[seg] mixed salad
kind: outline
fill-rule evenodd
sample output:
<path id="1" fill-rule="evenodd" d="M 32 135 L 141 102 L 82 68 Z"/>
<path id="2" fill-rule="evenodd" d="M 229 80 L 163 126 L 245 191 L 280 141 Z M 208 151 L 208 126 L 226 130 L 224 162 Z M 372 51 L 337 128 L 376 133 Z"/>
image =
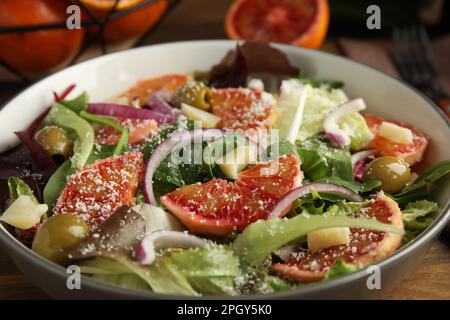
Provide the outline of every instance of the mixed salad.
<path id="1" fill-rule="evenodd" d="M 231 51 L 208 72 L 166 75 L 142 81 L 107 103 L 91 103 L 86 92 L 69 100 L 73 85 L 55 97 L 54 103 L 25 130 L 16 133 L 22 144 L 0 156 L 3 213 L 0 218 L 21 241 L 42 257 L 63 266 L 76 264 L 87 276 L 123 287 L 176 295 L 240 295 L 288 290 L 308 283 L 328 280 L 376 263 L 413 239 L 430 225 L 440 208 L 430 197 L 437 181 L 450 171 L 450 161 L 442 162 L 418 174 L 417 164 L 422 160 L 430 139 L 426 134 L 413 126 L 367 113 L 364 98 L 348 98 L 341 82 L 309 80 L 278 50 L 265 44 L 246 42 Z"/>

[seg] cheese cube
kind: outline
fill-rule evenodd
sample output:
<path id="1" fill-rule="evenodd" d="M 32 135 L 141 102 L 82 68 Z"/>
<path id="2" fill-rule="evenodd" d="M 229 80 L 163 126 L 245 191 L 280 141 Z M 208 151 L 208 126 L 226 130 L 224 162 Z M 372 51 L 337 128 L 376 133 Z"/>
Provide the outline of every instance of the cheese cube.
<path id="1" fill-rule="evenodd" d="M 308 248 L 313 252 L 319 251 L 332 246 L 348 244 L 350 240 L 350 229 L 347 227 L 338 227 L 336 228 L 329 228 L 315 231 L 308 233 L 307 238 Z"/>
<path id="2" fill-rule="evenodd" d="M 413 141 L 413 134 L 411 130 L 407 128 L 402 127 L 396 124 L 389 122 L 383 121 L 379 127 L 379 135 L 396 143 L 403 144 L 411 144 Z"/>
<path id="3" fill-rule="evenodd" d="M 3 214 L 0 218 L 0 220 L 6 223 L 22 230 L 31 228 L 40 222 L 41 216 L 47 212 L 48 208 L 47 204 L 38 204 L 34 202 L 30 196 L 25 195 L 21 195 L 13 202 Z"/>

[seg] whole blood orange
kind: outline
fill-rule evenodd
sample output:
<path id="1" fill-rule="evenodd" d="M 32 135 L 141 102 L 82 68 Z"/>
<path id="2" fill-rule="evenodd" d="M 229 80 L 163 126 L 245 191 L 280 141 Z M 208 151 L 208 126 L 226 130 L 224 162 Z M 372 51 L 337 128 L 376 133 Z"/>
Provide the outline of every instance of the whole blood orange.
<path id="1" fill-rule="evenodd" d="M 78 51 L 82 45 L 84 30 L 71 30 L 63 28 L 61 29 L 45 30 L 14 33 L 0 34 L 0 60 L 2 60 L 12 67 L 23 72 L 34 74 L 40 73 L 48 71 L 69 61 Z M 48 24 L 65 22 L 67 18 L 66 9 L 68 4 L 64 1 L 58 0 L 0 0 L 0 27 L 14 27 L 30 25 Z"/>
<path id="2" fill-rule="evenodd" d="M 160 0 L 153 4 L 141 8 L 109 21 L 104 30 L 104 35 L 107 40 L 112 42 L 124 40 L 128 38 L 138 36 L 143 34 L 155 24 L 166 10 L 168 1 L 166 0 Z M 81 0 L 84 5 L 98 18 L 104 18 L 113 8 L 115 0 Z M 119 11 L 138 4 L 144 0 L 120 0 L 115 10 Z"/>
<path id="3" fill-rule="evenodd" d="M 270 42 L 278 42 L 289 43 L 298 46 L 312 48 L 317 48 L 321 46 L 327 34 L 329 22 L 329 6 L 327 0 L 236 0 L 231 6 L 227 14 L 225 25 L 228 36 L 233 39 L 240 39 Z"/>
<path id="4" fill-rule="evenodd" d="M 172 192 L 161 197 L 161 203 L 185 224 L 191 232 L 199 234 L 226 235 L 234 231 L 241 231 L 249 224 L 260 219 L 266 219 L 278 201 L 284 194 L 300 185 L 303 176 L 298 159 L 293 154 L 282 156 L 271 162 L 259 165 L 243 172 L 240 178 L 234 183 L 219 179 L 214 179 L 205 183 L 200 183 L 184 186 Z M 272 172 L 267 172 L 267 168 L 273 166 L 276 170 Z M 267 189 L 271 180 L 274 184 Z"/>
<path id="5" fill-rule="evenodd" d="M 306 249 L 300 249 L 292 253 L 285 263 L 277 263 L 272 266 L 272 270 L 279 275 L 299 283 L 305 283 L 319 281 L 323 279 L 327 271 L 333 264 L 339 260 L 352 264 L 359 264 L 365 266 L 380 260 L 390 255 L 397 249 L 401 242 L 402 236 L 397 234 L 388 233 L 363 229 L 350 229 L 350 242 L 345 245 L 333 246 L 316 252 L 312 252 Z M 396 202 L 383 194 L 382 193 L 359 212 L 355 213 L 355 216 L 370 218 L 375 218 L 379 221 L 403 229 L 403 216 Z"/>
<path id="6" fill-rule="evenodd" d="M 413 142 L 409 144 L 402 144 L 394 142 L 382 136 L 378 135 L 378 129 L 380 125 L 384 121 L 384 119 L 371 114 L 365 114 L 364 117 L 369 128 L 375 136 L 368 144 L 368 147 L 374 149 L 382 156 L 395 156 L 403 159 L 411 166 L 421 161 L 429 141 L 429 138 L 421 131 L 411 126 L 394 121 L 389 121 L 403 127 L 411 130 L 413 134 Z"/>
<path id="7" fill-rule="evenodd" d="M 143 155 L 139 152 L 130 152 L 119 156 L 111 157 L 99 160 L 87 166 L 70 177 L 68 182 L 57 201 L 54 210 L 55 214 L 61 214 L 68 213 L 78 215 L 87 223 L 91 230 L 97 227 L 113 213 L 118 208 L 123 205 L 133 205 L 138 184 L 141 179 L 143 172 Z"/>

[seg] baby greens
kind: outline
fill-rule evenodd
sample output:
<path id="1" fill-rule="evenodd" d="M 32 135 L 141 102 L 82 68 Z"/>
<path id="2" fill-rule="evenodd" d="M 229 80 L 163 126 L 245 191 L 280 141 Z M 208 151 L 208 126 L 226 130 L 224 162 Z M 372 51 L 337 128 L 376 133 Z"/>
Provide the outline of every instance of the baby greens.
<path id="1" fill-rule="evenodd" d="M 74 112 L 59 103 L 54 103 L 49 113 L 49 118 L 50 122 L 68 130 L 75 132 L 76 136 L 73 155 L 71 159 L 72 165 L 73 168 L 80 169 L 84 166 L 94 145 L 94 131 L 91 125 L 87 121 L 80 117 Z"/>
<path id="2" fill-rule="evenodd" d="M 402 230 L 387 224 L 379 222 L 373 219 L 355 218 L 351 218 L 344 216 L 303 215 L 302 214 L 290 219 L 283 219 L 275 218 L 268 220 L 260 220 L 250 225 L 238 236 L 233 245 L 236 254 L 240 257 L 241 261 L 250 265 L 258 265 L 274 251 L 286 244 L 308 234 L 313 231 L 326 228 L 342 227 L 365 228 L 381 231 L 402 234 Z"/>
<path id="3" fill-rule="evenodd" d="M 335 177 L 349 181 L 353 181 L 353 171 L 351 161 L 351 155 L 348 149 L 336 147 L 319 136 L 315 136 L 307 139 L 298 145 L 298 153 L 302 160 L 302 170 L 305 174 L 305 177 L 314 182 L 324 178 Z"/>

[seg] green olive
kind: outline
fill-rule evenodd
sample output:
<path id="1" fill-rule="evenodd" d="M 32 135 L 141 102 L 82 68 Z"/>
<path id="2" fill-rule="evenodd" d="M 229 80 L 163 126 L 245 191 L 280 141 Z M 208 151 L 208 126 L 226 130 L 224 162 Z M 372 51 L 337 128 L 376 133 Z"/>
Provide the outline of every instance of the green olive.
<path id="1" fill-rule="evenodd" d="M 36 133 L 35 140 L 52 156 L 59 155 L 67 158 L 71 155 L 73 148 L 73 143 L 66 132 L 66 131 L 61 128 L 54 126 L 48 126 L 50 127 L 45 127 Z"/>
<path id="2" fill-rule="evenodd" d="M 209 102 L 210 94 L 210 88 L 205 85 L 204 83 L 195 81 L 189 81 L 188 83 L 181 87 L 176 90 L 171 100 L 171 102 L 175 107 L 180 108 L 182 103 L 185 103 L 203 110 L 209 111 L 211 107 Z"/>
<path id="3" fill-rule="evenodd" d="M 88 235 L 89 231 L 87 224 L 80 218 L 71 214 L 61 214 L 53 217 L 46 221 L 38 230 L 33 240 L 32 246 L 32 250 L 45 258 L 62 265 L 66 264 L 69 260 L 66 251 L 81 241 L 84 237 Z"/>
<path id="4" fill-rule="evenodd" d="M 388 193 L 396 193 L 400 191 L 405 187 L 406 187 L 411 178 L 411 174 L 409 166 L 404 160 L 396 157 L 390 156 L 384 156 L 376 159 L 369 163 L 366 168 L 363 176 L 364 180 L 375 179 L 380 180 L 382 184 L 379 188 L 384 191 Z"/>

